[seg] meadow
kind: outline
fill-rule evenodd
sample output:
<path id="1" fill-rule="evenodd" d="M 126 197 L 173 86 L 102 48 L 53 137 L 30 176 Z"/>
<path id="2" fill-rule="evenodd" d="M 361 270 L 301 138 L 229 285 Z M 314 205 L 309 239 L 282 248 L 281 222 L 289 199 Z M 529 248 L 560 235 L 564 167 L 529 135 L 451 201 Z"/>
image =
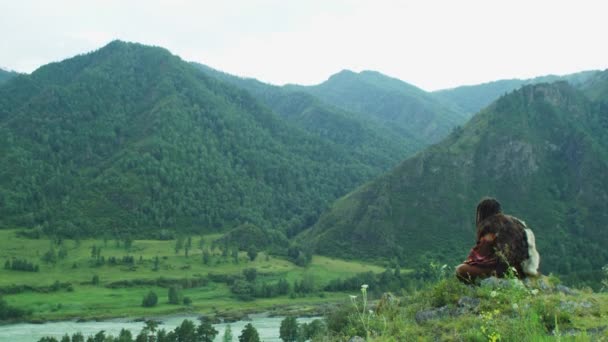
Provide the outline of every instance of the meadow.
<path id="1" fill-rule="evenodd" d="M 322 287 L 333 279 L 350 277 L 358 273 L 369 272 L 379 273 L 385 270 L 381 266 L 364 263 L 340 260 L 315 255 L 306 267 L 300 267 L 284 258 L 259 252 L 252 262 L 246 252 L 239 252 L 237 261 L 234 254 L 223 253 L 219 247 L 212 248 L 212 243 L 219 235 L 194 236 L 186 256 L 185 247 L 176 250 L 176 240 L 134 240 L 127 249 L 124 241 L 108 239 L 92 239 L 53 241 L 44 238 L 34 239 L 19 237 L 16 230 L 0 230 L 0 261 L 25 260 L 38 266 L 39 272 L 12 270 L 5 267 L 0 269 L 0 293 L 8 304 L 31 312 L 27 320 L 36 321 L 73 319 L 97 319 L 117 317 L 135 318 L 180 313 L 220 314 L 227 315 L 234 312 L 265 311 L 273 308 L 295 306 L 302 312 L 322 303 L 342 301 L 347 298 L 344 293 L 321 292 Z M 244 269 L 257 269 L 257 282 L 275 283 L 280 279 L 286 279 L 293 289 L 294 282 L 306 279 L 314 283 L 315 292 L 296 296 L 291 289 L 290 294 L 249 300 L 243 300 L 233 294 L 228 283 L 215 280 L 227 277 L 239 278 Z M 181 296 L 192 301 L 187 305 L 168 304 L 168 284 L 187 284 L 180 291 Z M 142 298 L 152 290 L 158 295 L 158 304 L 152 307 L 142 307 Z M 47 262 L 49 251 L 55 255 L 55 262 Z M 208 254 L 207 264 L 204 263 L 203 250 Z M 122 263 L 124 257 L 132 258 L 132 262 Z M 117 262 L 111 263 L 112 257 Z"/>

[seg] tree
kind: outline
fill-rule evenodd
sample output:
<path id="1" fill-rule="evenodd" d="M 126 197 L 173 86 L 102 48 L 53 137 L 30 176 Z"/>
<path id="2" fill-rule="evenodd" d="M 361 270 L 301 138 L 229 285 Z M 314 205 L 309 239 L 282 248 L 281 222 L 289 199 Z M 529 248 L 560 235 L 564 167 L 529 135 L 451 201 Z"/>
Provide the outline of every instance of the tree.
<path id="1" fill-rule="evenodd" d="M 183 248 L 184 244 L 184 240 L 181 236 L 176 239 L 175 249 L 175 253 L 178 254 L 179 254 L 179 251 Z"/>
<path id="2" fill-rule="evenodd" d="M 159 269 L 159 257 L 157 256 L 155 256 L 154 260 L 153 271 L 158 271 Z"/>
<path id="3" fill-rule="evenodd" d="M 159 322 L 154 320 L 146 320 L 144 326 L 138 335 L 136 339 L 137 342 L 142 342 L 155 341 L 155 333 L 157 328 L 159 324 Z"/>
<path id="4" fill-rule="evenodd" d="M 211 257 L 210 253 L 208 249 L 205 249 L 203 252 L 203 262 L 205 265 L 209 265 Z"/>
<path id="5" fill-rule="evenodd" d="M 244 328 L 238 338 L 240 342 L 260 342 L 259 334 L 258 333 L 251 323 L 248 323 Z"/>
<path id="6" fill-rule="evenodd" d="M 65 245 L 62 245 L 59 249 L 58 254 L 58 258 L 61 260 L 66 258 L 68 254 L 67 247 L 66 249 Z"/>
<path id="7" fill-rule="evenodd" d="M 280 328 L 280 337 L 283 341 L 288 342 L 295 342 L 298 337 L 298 324 L 295 317 L 291 316 L 287 316 L 281 323 Z"/>
<path id="8" fill-rule="evenodd" d="M 124 239 L 124 248 L 128 251 L 130 250 L 133 244 L 133 239 L 130 235 L 126 235 Z"/>
<path id="9" fill-rule="evenodd" d="M 327 327 L 323 321 L 319 319 L 316 319 L 308 324 L 304 324 L 300 327 L 299 332 L 299 340 L 312 340 L 316 336 L 323 336 L 327 334 Z"/>
<path id="10" fill-rule="evenodd" d="M 257 256 L 258 253 L 256 248 L 253 246 L 252 246 L 248 248 L 247 254 L 250 260 L 250 261 L 254 261 Z"/>
<path id="11" fill-rule="evenodd" d="M 97 256 L 97 246 L 95 245 L 94 244 L 91 248 L 91 258 L 96 258 Z"/>
<path id="12" fill-rule="evenodd" d="M 43 255 L 42 260 L 46 262 L 47 263 L 52 263 L 54 264 L 57 260 L 57 256 L 54 248 L 51 245 L 51 248 Z"/>
<path id="13" fill-rule="evenodd" d="M 180 304 L 181 300 L 181 290 L 182 289 L 177 286 L 170 286 L 168 292 L 168 302 L 171 304 L 176 304 L 174 305 Z"/>
<path id="14" fill-rule="evenodd" d="M 158 298 L 155 292 L 151 291 L 149 291 L 148 294 L 145 295 L 142 301 L 142 306 L 147 307 L 152 307 L 156 305 L 158 301 Z"/>
<path id="15" fill-rule="evenodd" d="M 247 268 L 242 271 L 242 272 L 245 278 L 248 282 L 255 282 L 255 281 L 257 277 L 257 269 L 255 268 Z"/>
<path id="16" fill-rule="evenodd" d="M 238 251 L 238 247 L 237 249 L 236 247 L 232 249 L 232 254 L 233 262 L 236 264 L 240 263 L 239 262 Z"/>
<path id="17" fill-rule="evenodd" d="M 190 320 L 185 319 L 180 326 L 176 327 L 174 331 L 176 336 L 176 340 L 180 342 L 198 342 L 197 335 L 195 324 Z"/>
<path id="18" fill-rule="evenodd" d="M 84 336 L 81 332 L 77 332 L 72 335 L 72 342 L 84 342 L 85 340 Z"/>
<path id="19" fill-rule="evenodd" d="M 284 295 L 289 293 L 290 287 L 290 286 L 287 280 L 283 278 L 281 278 L 278 283 L 277 286 L 277 294 L 280 295 Z"/>
<path id="20" fill-rule="evenodd" d="M 116 341 L 119 342 L 132 342 L 133 340 L 132 334 L 130 331 L 123 328 L 120 331 Z"/>
<path id="21" fill-rule="evenodd" d="M 212 325 L 208 320 L 201 320 L 201 324 L 197 327 L 196 333 L 198 338 L 197 342 L 213 342 L 218 333 L 218 332 Z"/>
<path id="22" fill-rule="evenodd" d="M 94 335 L 93 340 L 93 342 L 104 342 L 106 339 L 105 332 L 106 331 L 102 330 L 100 331 Z"/>
<path id="23" fill-rule="evenodd" d="M 97 275 L 95 275 L 93 276 L 91 281 L 92 285 L 99 285 L 100 281 L 99 276 Z"/>
<path id="24" fill-rule="evenodd" d="M 230 324 L 227 324 L 227 325 L 224 332 L 222 340 L 224 342 L 232 342 L 233 338 L 232 331 Z"/>

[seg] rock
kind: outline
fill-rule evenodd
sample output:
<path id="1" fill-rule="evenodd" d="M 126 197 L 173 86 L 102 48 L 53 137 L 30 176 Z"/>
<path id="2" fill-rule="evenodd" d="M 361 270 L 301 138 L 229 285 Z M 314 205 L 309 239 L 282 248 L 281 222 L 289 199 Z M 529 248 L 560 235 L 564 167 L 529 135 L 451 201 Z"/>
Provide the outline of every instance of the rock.
<path id="1" fill-rule="evenodd" d="M 599 326 L 601 327 L 596 327 L 587 329 L 587 334 L 594 335 L 599 335 L 605 332 L 608 327 L 606 326 Z"/>
<path id="2" fill-rule="evenodd" d="M 385 311 L 390 310 L 397 307 L 399 305 L 400 301 L 395 295 L 389 292 L 383 294 L 377 306 L 375 311 L 379 314 Z"/>
<path id="3" fill-rule="evenodd" d="M 349 342 L 365 342 L 365 339 L 361 337 L 357 336 L 355 336 L 351 337 L 348 341 Z"/>
<path id="4" fill-rule="evenodd" d="M 458 308 L 458 314 L 463 314 L 472 312 L 476 312 L 481 302 L 480 298 L 476 298 L 465 296 L 459 299 L 457 304 Z"/>
<path id="5" fill-rule="evenodd" d="M 538 280 L 537 284 L 539 289 L 544 292 L 549 292 L 551 291 L 551 287 L 547 280 L 544 278 L 542 278 Z"/>
<path id="6" fill-rule="evenodd" d="M 568 287 L 560 284 L 558 284 L 555 288 L 556 291 L 563 293 L 567 295 L 571 295 L 573 296 L 577 295 L 577 293 Z"/>
<path id="7" fill-rule="evenodd" d="M 585 309 L 589 309 L 593 307 L 592 303 L 587 301 L 583 301 L 579 302 L 569 300 L 567 301 L 561 301 L 560 303 L 560 307 L 561 309 L 569 312 L 573 312 L 575 310 L 580 308 Z"/>
<path id="8" fill-rule="evenodd" d="M 480 282 L 480 286 L 485 287 L 497 288 L 500 286 L 501 280 L 498 278 L 494 277 L 491 277 L 483 279 Z"/>
<path id="9" fill-rule="evenodd" d="M 433 309 L 425 310 L 420 311 L 415 314 L 415 319 L 418 324 L 423 323 L 427 321 L 446 317 L 451 315 L 450 309 L 446 306 L 441 307 Z"/>
<path id="10" fill-rule="evenodd" d="M 493 289 L 500 289 L 517 288 L 521 288 L 525 287 L 524 283 L 518 279 L 508 279 L 493 277 L 489 277 L 481 280 L 480 285 L 483 287 L 489 287 Z"/>

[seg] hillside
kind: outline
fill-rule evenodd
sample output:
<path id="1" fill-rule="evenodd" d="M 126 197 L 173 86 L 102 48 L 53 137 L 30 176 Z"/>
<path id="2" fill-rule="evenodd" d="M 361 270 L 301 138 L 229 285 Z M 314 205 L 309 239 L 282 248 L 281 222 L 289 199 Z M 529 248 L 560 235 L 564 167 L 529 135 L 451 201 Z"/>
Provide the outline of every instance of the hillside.
<path id="1" fill-rule="evenodd" d="M 414 86 L 394 78 L 372 71 L 354 72 L 345 70 L 332 76 L 326 82 L 313 86 L 298 86 L 294 85 L 286 86 L 287 89 L 307 92 L 321 99 L 325 102 L 348 111 L 365 114 L 367 118 L 389 130 L 412 141 L 416 141 L 423 145 L 434 143 L 446 136 L 456 126 L 465 122 L 464 114 L 438 100 L 430 94 Z"/>
<path id="2" fill-rule="evenodd" d="M 267 84 L 254 79 L 237 77 L 197 63 L 192 64 L 208 75 L 234 85 L 247 91 L 259 101 L 268 107 L 278 115 L 309 133 L 330 141 L 352 151 L 361 159 L 373 159 L 373 165 L 381 166 L 387 170 L 405 158 L 420 150 L 424 146 L 416 141 L 409 139 L 383 127 L 372 120 L 366 118 L 364 114 L 346 111 L 330 105 L 316 97 L 306 92 Z"/>
<path id="3" fill-rule="evenodd" d="M 296 229 L 311 224 L 328 203 L 384 170 L 386 166 L 371 157 L 359 160 L 356 153 L 327 139 L 310 134 L 280 118 L 245 91 L 205 75 L 164 49 L 116 41 L 94 52 L 44 66 L 29 75 L 18 76 L 0 88 L 0 227 L 40 227 L 50 234 L 59 233 L 70 236 L 109 233 L 153 236 L 161 230 L 218 231 L 249 221 L 263 228 Z"/>
<path id="4" fill-rule="evenodd" d="M 435 97 L 452 104 L 461 111 L 471 116 L 490 104 L 501 96 L 507 93 L 529 84 L 536 84 L 546 82 L 554 82 L 560 80 L 567 81 L 576 87 L 585 83 L 595 75 L 599 71 L 584 71 L 577 73 L 563 76 L 551 75 L 537 77 L 529 79 L 510 79 L 494 81 L 476 85 L 455 87 L 457 88 L 440 90 L 432 92 Z"/>
<path id="5" fill-rule="evenodd" d="M 460 262 L 474 243 L 474 210 L 478 199 L 487 195 L 498 197 L 506 212 L 522 218 L 535 230 L 542 259 L 541 270 L 546 273 L 555 271 L 572 278 L 595 280 L 601 267 L 608 262 L 608 252 L 604 247 L 608 242 L 608 203 L 597 199 L 608 198 L 608 147 L 606 107 L 590 100 L 566 82 L 528 86 L 502 97 L 440 143 L 405 161 L 391 172 L 360 188 L 337 201 L 312 229 L 304 232 L 299 238 L 311 244 L 322 254 L 355 258 L 397 257 L 406 265 L 428 264 L 429 260 L 439 260 L 454 265 Z"/>

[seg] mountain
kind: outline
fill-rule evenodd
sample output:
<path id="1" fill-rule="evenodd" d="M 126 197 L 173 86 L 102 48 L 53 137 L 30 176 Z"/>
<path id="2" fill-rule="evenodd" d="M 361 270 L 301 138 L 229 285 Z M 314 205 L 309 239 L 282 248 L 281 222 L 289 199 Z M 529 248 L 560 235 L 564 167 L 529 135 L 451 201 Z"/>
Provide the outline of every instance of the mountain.
<path id="1" fill-rule="evenodd" d="M 0 84 L 4 83 L 9 80 L 18 75 L 18 73 L 11 71 L 4 70 L 0 68 Z"/>
<path id="2" fill-rule="evenodd" d="M 288 85 L 287 89 L 303 91 L 313 95 L 330 104 L 348 111 L 364 114 L 370 119 L 392 132 L 409 140 L 425 146 L 438 141 L 449 133 L 456 126 L 464 123 L 465 119 L 464 113 L 454 110 L 454 106 L 444 103 L 425 91 L 402 81 L 374 71 L 365 71 L 358 73 L 345 70 L 330 77 L 327 81 L 315 86 L 306 86 Z"/>
<path id="3" fill-rule="evenodd" d="M 555 272 L 581 278 L 598 271 L 608 260 L 608 173 L 608 106 L 604 103 L 591 100 L 565 81 L 551 84 L 529 85 L 502 97 L 473 117 L 471 121 L 441 142 L 406 160 L 395 169 L 336 201 L 311 229 L 303 232 L 297 239 L 313 246 L 318 253 L 342 257 L 369 258 L 398 258 L 406 265 L 419 266 L 435 259 L 454 265 L 463 260 L 474 241 L 474 212 L 477 201 L 484 196 L 494 196 L 500 200 L 506 212 L 525 220 L 534 231 L 542 260 L 541 270 L 546 273 Z"/>
<path id="4" fill-rule="evenodd" d="M 346 111 L 330 105 L 307 92 L 289 89 L 264 83 L 254 79 L 240 77 L 228 74 L 198 63 L 192 63 L 205 73 L 210 76 L 232 84 L 249 92 L 258 100 L 284 119 L 314 135 L 331 141 L 351 151 L 360 159 L 375 159 L 369 161 L 376 165 L 382 166 L 386 171 L 405 158 L 420 150 L 424 146 L 419 143 L 407 139 L 367 118 L 363 114 Z"/>
<path id="5" fill-rule="evenodd" d="M 560 80 L 567 81 L 575 86 L 580 86 L 595 75 L 599 71 L 585 71 L 564 76 L 550 75 L 542 76 L 529 79 L 510 79 L 494 81 L 476 85 L 466 86 L 462 86 L 450 89 L 439 90 L 431 93 L 436 97 L 448 103 L 452 103 L 460 111 L 466 113 L 471 116 L 490 104 L 501 96 L 528 84 L 534 84 L 552 82 Z"/>
<path id="6" fill-rule="evenodd" d="M 593 77 L 588 78 L 579 84 L 579 88 L 583 90 L 587 96 L 594 100 L 599 101 L 608 101 L 608 69 L 601 72 L 595 73 Z"/>
<path id="7" fill-rule="evenodd" d="M 358 154 L 328 139 L 311 134 L 276 115 L 245 91 L 207 75 L 161 48 L 116 41 L 94 52 L 44 66 L 32 73 L 14 78 L 0 88 L 0 227 L 26 227 L 39 226 L 48 233 L 72 236 L 108 233 L 150 235 L 163 230 L 192 231 L 225 230 L 246 222 L 265 229 L 276 228 L 282 231 L 297 230 L 313 223 L 330 202 L 381 172 L 387 166 L 377 165 L 374 155 L 363 161 Z"/>

